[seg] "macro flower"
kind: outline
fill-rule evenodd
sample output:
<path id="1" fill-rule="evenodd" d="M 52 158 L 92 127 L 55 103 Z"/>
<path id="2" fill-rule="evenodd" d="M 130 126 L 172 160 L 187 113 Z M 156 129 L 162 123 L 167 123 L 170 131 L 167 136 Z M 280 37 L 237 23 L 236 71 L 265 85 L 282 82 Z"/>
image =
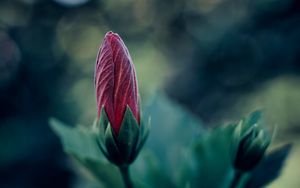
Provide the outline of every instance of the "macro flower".
<path id="1" fill-rule="evenodd" d="M 111 32 L 107 32 L 97 55 L 95 71 L 95 81 L 96 97 L 98 113 L 95 127 L 98 132 L 97 137 L 100 148 L 109 161 L 119 166 L 126 166 L 133 162 L 147 139 L 148 133 L 148 126 L 144 125 L 140 119 L 139 98 L 136 74 L 132 60 L 128 50 L 120 36 L 118 34 Z"/>
<path id="2" fill-rule="evenodd" d="M 130 55 L 128 50 L 120 36 L 117 33 L 109 32 L 106 34 L 97 56 L 95 72 L 95 82 L 96 96 L 98 112 L 98 119 L 101 114 L 102 107 L 104 107 L 111 125 L 116 134 L 118 134 L 123 120 L 126 108 L 128 106 L 132 112 L 138 124 L 140 124 L 139 99 L 138 89 L 135 69 Z"/>

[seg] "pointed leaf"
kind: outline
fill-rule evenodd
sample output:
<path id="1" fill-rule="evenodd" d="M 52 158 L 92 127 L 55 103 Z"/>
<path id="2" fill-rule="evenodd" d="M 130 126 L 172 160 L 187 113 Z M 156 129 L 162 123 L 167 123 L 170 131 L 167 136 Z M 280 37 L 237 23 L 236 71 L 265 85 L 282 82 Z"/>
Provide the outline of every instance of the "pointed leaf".
<path id="1" fill-rule="evenodd" d="M 100 116 L 98 125 L 100 130 L 99 130 L 101 135 L 105 135 L 105 131 L 109 123 L 110 123 L 108 119 L 107 114 L 104 107 L 102 107 Z"/>
<path id="2" fill-rule="evenodd" d="M 134 152 L 136 147 L 137 147 L 137 143 L 139 138 L 140 129 L 135 117 L 134 116 L 129 107 L 127 106 L 124 117 L 122 123 L 119 133 L 117 137 L 117 141 L 119 150 L 122 155 L 126 160 L 127 161 L 131 161 L 130 159 L 136 156 L 132 153 Z M 133 154 L 134 156 L 131 155 Z"/>
<path id="3" fill-rule="evenodd" d="M 141 121 L 140 130 L 139 140 L 136 148 L 134 152 L 137 154 L 138 154 L 144 145 L 149 135 L 150 129 L 150 118 L 148 122 L 146 125 L 142 122 Z"/>
<path id="4" fill-rule="evenodd" d="M 125 187 L 121 176 L 117 167 L 113 164 L 93 159 L 86 158 L 84 159 L 78 158 L 78 156 L 71 154 L 74 158 L 88 170 L 98 181 L 101 184 L 105 187 L 117 188 L 121 188 Z"/>
<path id="5" fill-rule="evenodd" d="M 97 140 L 95 132 L 79 127 L 74 128 L 65 125 L 61 122 L 53 118 L 49 120 L 50 125 L 54 132 L 58 135 L 61 140 L 64 150 L 76 159 L 80 163 L 85 166 L 90 173 L 92 173 L 103 186 L 108 187 L 116 188 L 120 187 L 124 187 L 120 174 L 117 168 L 113 165 L 107 162 L 104 157 L 98 146 Z"/>
<path id="6" fill-rule="evenodd" d="M 247 124 L 251 126 L 256 124 L 261 120 L 262 116 L 262 111 L 260 110 L 255 110 L 257 111 L 252 112 L 248 117 L 246 121 L 247 123 Z"/>
<path id="7" fill-rule="evenodd" d="M 97 143 L 96 139 L 96 135 L 94 132 L 81 128 L 73 128 L 65 125 L 57 119 L 51 118 L 49 122 L 51 127 L 55 133 L 59 136 L 62 142 L 64 150 L 68 153 L 73 153 L 80 156 L 82 158 L 90 158 L 99 160 L 103 159 L 103 155 L 100 150 Z"/>
<path id="8" fill-rule="evenodd" d="M 234 160 L 235 160 L 238 149 L 239 144 L 241 139 L 242 129 L 242 121 L 240 121 L 237 125 L 233 124 L 231 125 L 227 125 L 230 126 L 234 127 L 233 131 L 232 140 L 230 146 L 230 151 L 232 162 L 234 162 Z"/>
<path id="9" fill-rule="evenodd" d="M 98 142 L 103 153 L 107 156 L 108 154 L 107 150 L 104 143 L 105 141 L 105 132 L 109 123 L 110 123 L 109 121 L 104 107 L 102 107 L 100 117 L 96 123 L 97 127 L 96 125 L 96 132 L 98 132 L 98 140 L 99 138 Z"/>
<path id="10" fill-rule="evenodd" d="M 155 174 L 159 171 L 159 173 L 164 175 L 169 182 L 173 182 L 173 184 L 165 187 L 175 187 L 172 185 L 177 184 L 181 172 L 181 168 L 178 168 L 185 162 L 184 157 L 187 153 L 186 151 L 196 137 L 200 135 L 204 131 L 199 120 L 179 105 L 175 103 L 166 96 L 157 91 L 157 95 L 151 98 L 145 106 L 144 104 L 144 117 L 151 117 L 151 132 L 148 137 L 145 144 L 144 149 L 141 150 L 139 155 L 132 165 L 132 170 L 136 171 L 136 176 L 151 187 L 164 187 L 159 185 L 159 177 L 155 178 L 145 175 L 145 169 L 148 164 L 148 160 L 143 159 L 144 153 L 148 150 L 152 151 L 157 164 L 157 169 L 152 173 Z M 149 168 L 147 171 L 151 171 Z"/>
<path id="11" fill-rule="evenodd" d="M 105 146 L 107 150 L 109 158 L 108 156 L 108 158 L 109 160 L 118 165 L 122 164 L 123 162 L 124 161 L 122 156 L 116 143 L 115 136 L 113 135 L 114 133 L 112 128 L 110 124 L 109 124 L 105 132 Z"/>
<path id="12" fill-rule="evenodd" d="M 243 126 L 241 136 L 243 136 L 247 134 L 247 133 L 253 131 L 250 129 L 254 129 L 256 125 L 257 126 L 261 125 L 262 121 L 261 123 L 262 117 L 262 112 L 258 110 L 256 111 L 255 111 L 250 114 L 246 117 L 245 117 L 241 120 L 242 122 L 242 128 Z"/>

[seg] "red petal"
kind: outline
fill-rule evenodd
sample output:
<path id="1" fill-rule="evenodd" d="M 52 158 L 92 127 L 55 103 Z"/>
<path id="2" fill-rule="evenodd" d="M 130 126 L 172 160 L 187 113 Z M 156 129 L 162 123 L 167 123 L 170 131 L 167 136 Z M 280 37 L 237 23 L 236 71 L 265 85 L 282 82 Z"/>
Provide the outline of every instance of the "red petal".
<path id="1" fill-rule="evenodd" d="M 114 77 L 114 69 L 113 56 L 112 51 L 110 47 L 109 41 L 105 38 L 102 44 L 98 53 L 96 66 L 95 73 L 95 83 L 96 95 L 98 111 L 98 116 L 99 118 L 102 106 L 106 106 L 105 107 L 106 112 L 109 117 L 111 123 L 114 124 L 113 119 L 114 121 L 113 113 L 114 115 L 113 104 L 113 99 Z"/>
<path id="2" fill-rule="evenodd" d="M 118 133 L 120 128 L 127 105 L 129 106 L 137 120 L 140 124 L 140 119 L 138 99 L 138 92 L 136 76 L 135 69 L 133 64 L 129 53 L 127 48 L 122 40 L 118 35 L 111 32 L 108 32 L 98 53 L 95 76 L 96 93 L 98 109 L 98 117 L 99 117 L 102 105 L 104 106 L 107 114 L 112 126 L 116 133 Z"/>

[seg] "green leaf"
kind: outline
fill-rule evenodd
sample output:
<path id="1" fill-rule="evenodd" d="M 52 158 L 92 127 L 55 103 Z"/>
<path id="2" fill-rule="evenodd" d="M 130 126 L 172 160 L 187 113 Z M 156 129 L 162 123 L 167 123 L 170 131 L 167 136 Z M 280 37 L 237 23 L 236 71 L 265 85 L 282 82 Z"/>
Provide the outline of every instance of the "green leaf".
<path id="1" fill-rule="evenodd" d="M 149 150 L 145 149 L 139 156 L 138 160 L 133 164 L 133 168 L 134 166 L 141 165 L 143 170 L 139 171 L 134 168 L 132 170 L 132 174 L 135 174 L 135 176 L 139 176 L 139 180 L 144 183 L 143 187 L 151 188 L 156 187 L 158 188 L 163 187 L 170 187 L 174 188 L 179 187 L 175 185 L 170 178 L 169 173 L 167 174 L 162 171 L 160 166 L 159 161 L 155 156 L 153 152 Z"/>
<path id="2" fill-rule="evenodd" d="M 114 134 L 114 132 L 111 126 L 109 124 L 105 132 L 105 146 L 107 150 L 108 154 L 108 159 L 112 162 L 118 165 L 122 164 L 124 161 L 122 155 L 119 150 L 118 146 L 117 146 Z"/>
<path id="3" fill-rule="evenodd" d="M 109 123 L 109 120 L 106 112 L 104 107 L 102 107 L 101 110 L 100 118 L 99 119 L 99 123 L 100 125 L 104 125 L 103 128 L 105 131 Z"/>
<path id="4" fill-rule="evenodd" d="M 242 121 L 241 121 L 236 125 L 234 124 L 228 126 L 230 126 L 234 127 L 232 138 L 230 149 L 231 158 L 233 163 L 234 163 L 238 149 L 239 144 L 241 140 L 242 130 Z"/>
<path id="5" fill-rule="evenodd" d="M 85 166 L 88 171 L 97 179 L 99 183 L 105 187 L 117 188 L 121 188 L 125 187 L 125 184 L 124 186 L 122 178 L 120 175 L 118 168 L 110 163 L 105 162 L 97 160 L 86 158 L 83 159 L 78 157 L 72 154 L 70 155 L 72 156 L 76 159 L 84 166 Z"/>
<path id="6" fill-rule="evenodd" d="M 131 162 L 136 157 L 136 153 L 134 153 L 136 149 L 139 138 L 140 130 L 139 126 L 132 112 L 128 106 L 127 107 L 124 116 L 119 133 L 117 137 L 117 144 L 120 152 L 123 158 Z"/>
<path id="7" fill-rule="evenodd" d="M 51 127 L 55 133 L 59 136 L 63 145 L 64 150 L 68 153 L 74 153 L 78 155 L 82 158 L 88 158 L 95 159 L 100 160 L 98 159 L 103 159 L 103 155 L 100 150 L 96 140 L 96 134 L 93 132 L 89 130 L 82 128 L 74 128 L 67 126 L 58 120 L 53 118 L 51 118 L 49 122 Z"/>
<path id="8" fill-rule="evenodd" d="M 144 145 L 148 137 L 150 130 L 150 117 L 147 123 L 148 124 L 144 124 L 143 120 L 142 122 L 141 120 L 140 131 L 139 140 L 137 144 L 137 146 L 134 152 L 135 152 L 137 156 L 138 154 Z"/>
<path id="9" fill-rule="evenodd" d="M 180 175 L 183 168 L 182 166 L 185 160 L 187 150 L 197 136 L 201 135 L 204 131 L 199 120 L 194 116 L 179 105 L 168 99 L 165 95 L 161 95 L 158 91 L 156 95 L 144 105 L 144 117 L 151 117 L 151 128 L 150 133 L 143 149 L 132 166 L 132 169 L 136 172 L 136 176 L 140 179 L 153 187 L 160 187 L 157 183 L 158 181 L 154 177 L 160 178 L 157 176 L 148 176 L 144 174 L 145 169 L 152 172 L 154 175 L 158 171 L 166 181 L 173 182 L 173 184 L 171 185 L 178 184 L 181 175 Z M 143 152 L 150 150 L 153 154 L 152 156 L 155 160 L 157 164 L 154 169 L 144 158 Z M 165 186 L 168 187 L 175 187 L 173 186 Z"/>
<path id="10" fill-rule="evenodd" d="M 121 176 L 118 170 L 115 166 L 111 164 L 104 158 L 102 153 L 99 148 L 96 138 L 95 132 L 79 127 L 73 128 L 65 125 L 61 122 L 56 119 L 52 118 L 49 122 L 52 129 L 58 135 L 61 140 L 64 150 L 72 156 L 87 168 L 97 179 L 100 183 L 106 187 L 110 187 L 115 188 L 124 187 Z"/>
<path id="11" fill-rule="evenodd" d="M 211 132 L 204 135 L 196 141 L 192 149 L 191 157 L 189 161 L 190 165 L 187 165 L 188 167 L 185 178 L 191 185 L 191 187 L 212 188 L 226 188 L 230 183 L 233 177 L 233 171 L 231 158 L 230 153 L 231 141 L 233 133 L 233 126 L 226 126 L 224 127 L 219 127 L 212 130 Z"/>
<path id="12" fill-rule="evenodd" d="M 98 134 L 99 144 L 104 154 L 107 156 L 107 150 L 104 144 L 105 140 L 105 132 L 109 123 L 110 123 L 109 121 L 104 107 L 102 107 L 100 117 L 98 121 L 96 121 L 96 132 L 98 132 Z"/>
<path id="13" fill-rule="evenodd" d="M 261 120 L 262 116 L 262 112 L 261 110 L 257 110 L 253 112 L 246 118 L 246 124 L 250 126 L 252 126 L 256 124 Z"/>
<path id="14" fill-rule="evenodd" d="M 259 126 L 257 127 L 263 128 L 261 127 L 262 121 L 262 111 L 258 110 L 251 113 L 247 116 L 240 120 L 239 124 L 241 124 L 242 125 L 241 136 L 242 137 L 249 133 L 254 127 L 255 126 Z"/>
<path id="15" fill-rule="evenodd" d="M 243 137 L 249 130 L 253 129 L 253 125 L 257 124 L 261 117 L 261 112 L 257 111 L 245 118 L 237 124 L 230 124 L 226 126 L 221 126 L 214 129 L 209 132 L 207 132 L 197 139 L 191 149 L 191 153 L 186 155 L 190 157 L 184 160 L 190 164 L 186 164 L 186 169 L 182 176 L 181 187 L 188 185 L 192 187 L 211 188 L 225 188 L 229 187 L 234 176 L 234 170 L 232 164 L 233 161 L 232 158 L 235 154 L 238 144 Z M 244 185 L 248 177 L 248 174 L 245 174 L 243 181 L 240 186 Z"/>

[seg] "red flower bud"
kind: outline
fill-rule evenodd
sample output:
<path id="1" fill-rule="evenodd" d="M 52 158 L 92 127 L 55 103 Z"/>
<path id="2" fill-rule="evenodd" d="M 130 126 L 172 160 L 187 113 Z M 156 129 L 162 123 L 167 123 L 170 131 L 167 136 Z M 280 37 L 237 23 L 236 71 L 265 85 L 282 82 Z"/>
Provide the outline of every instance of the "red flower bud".
<path id="1" fill-rule="evenodd" d="M 98 112 L 98 119 L 101 113 L 101 108 L 104 107 L 111 125 L 116 134 L 118 134 L 120 129 L 127 105 L 128 105 L 137 121 L 140 125 L 140 116 L 138 100 L 138 90 L 135 69 L 130 55 L 127 48 L 121 38 L 118 34 L 112 32 L 108 32 L 105 37 L 99 50 L 96 61 L 95 76 L 95 82 L 96 96 Z"/>

